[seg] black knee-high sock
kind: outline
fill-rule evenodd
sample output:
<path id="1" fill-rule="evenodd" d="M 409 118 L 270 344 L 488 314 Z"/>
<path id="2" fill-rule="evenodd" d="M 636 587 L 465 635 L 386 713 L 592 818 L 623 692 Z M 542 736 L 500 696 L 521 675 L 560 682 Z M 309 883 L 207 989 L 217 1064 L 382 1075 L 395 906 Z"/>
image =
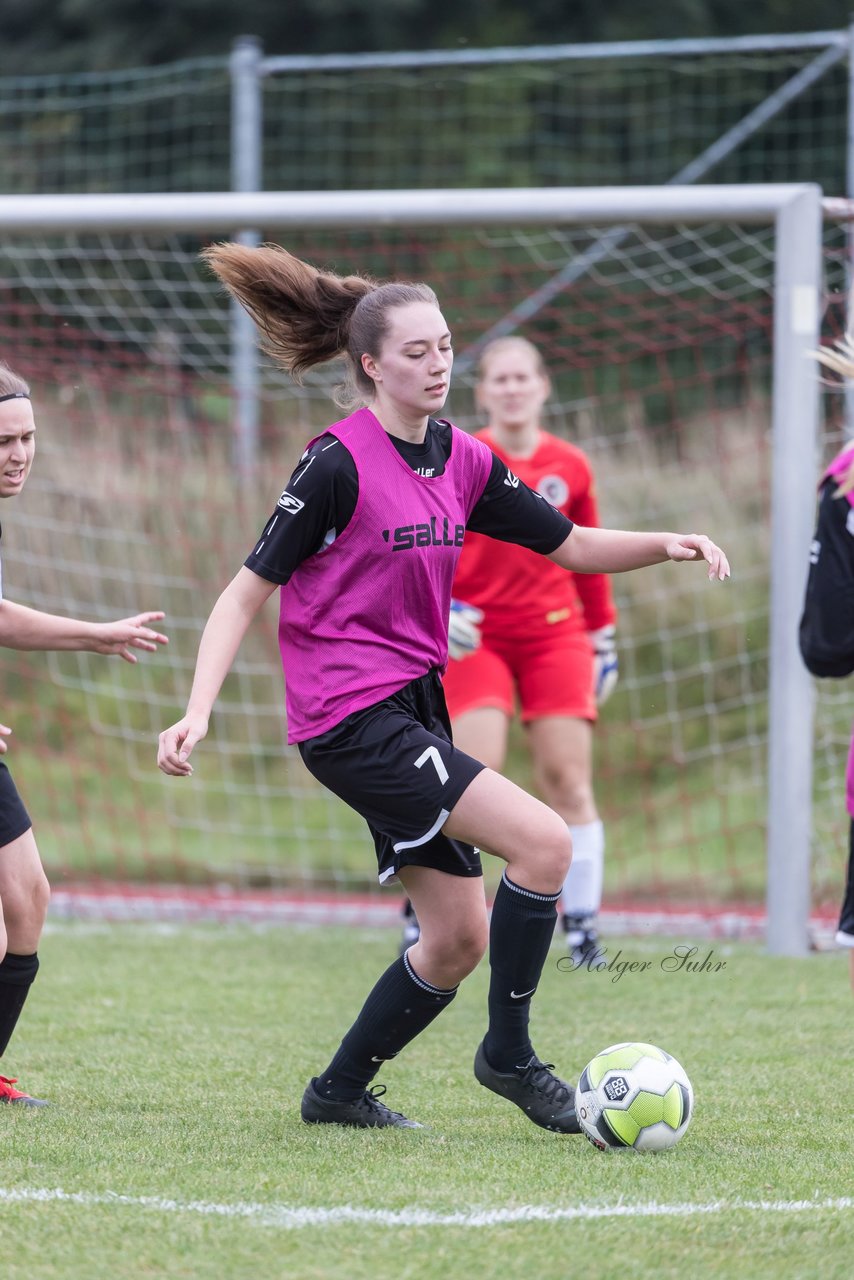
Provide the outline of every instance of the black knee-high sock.
<path id="1" fill-rule="evenodd" d="M 539 982 L 553 936 L 557 915 L 556 905 L 562 894 L 546 895 L 528 890 L 512 882 L 504 872 L 495 898 L 490 925 L 490 960 L 491 974 L 488 1001 L 489 1025 L 483 1046 L 487 1059 L 496 1070 L 509 1071 L 528 1062 L 533 1055 L 528 1029 L 531 998 Z"/>
<path id="2" fill-rule="evenodd" d="M 355 1022 L 345 1036 L 329 1067 L 317 1077 L 316 1088 L 322 1095 L 342 1100 L 353 1100 L 359 1097 L 385 1061 L 394 1057 L 442 1012 L 454 998 L 457 988 L 442 990 L 420 979 L 404 955 L 394 962 L 381 977 L 369 995 Z"/>
<path id="3" fill-rule="evenodd" d="M 0 1057 L 4 1053 L 14 1030 L 39 966 L 37 954 L 23 955 L 7 953 L 0 964 Z"/>

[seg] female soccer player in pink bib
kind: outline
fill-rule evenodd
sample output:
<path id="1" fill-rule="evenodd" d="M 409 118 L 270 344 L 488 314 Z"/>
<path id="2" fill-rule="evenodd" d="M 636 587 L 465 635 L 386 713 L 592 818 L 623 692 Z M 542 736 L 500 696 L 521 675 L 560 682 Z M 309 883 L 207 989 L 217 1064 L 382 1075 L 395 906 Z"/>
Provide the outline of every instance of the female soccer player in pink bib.
<path id="1" fill-rule="evenodd" d="M 578 1133 L 573 1088 L 536 1054 L 528 1034 L 529 1012 L 554 930 L 557 904 L 572 854 L 567 824 L 546 805 L 454 746 L 440 678 L 447 664 L 451 588 L 466 527 L 533 548 L 571 572 L 620 572 L 670 560 L 704 561 L 713 580 L 729 576 L 725 554 L 704 535 L 582 529 L 524 485 L 508 483 L 508 469 L 486 446 L 438 417 L 448 393 L 452 364 L 451 331 L 427 284 L 381 283 L 319 271 L 279 248 L 223 244 L 206 251 L 207 262 L 260 327 L 266 349 L 283 368 L 296 374 L 341 355 L 347 361 L 348 385 L 340 403 L 351 411 L 309 443 L 246 563 L 220 596 L 204 628 L 186 714 L 160 736 L 158 766 L 169 775 L 190 775 L 192 751 L 205 735 L 216 696 L 254 615 L 277 586 L 280 592 L 280 644 L 286 677 L 288 733 L 312 774 L 364 816 L 374 837 L 380 882 L 401 881 L 422 923 L 420 940 L 382 974 L 329 1064 L 308 1082 L 301 1104 L 304 1121 L 367 1127 L 418 1127 L 367 1089 L 377 1072 L 442 1012 L 489 945 L 491 971 L 487 1029 L 473 1062 L 478 1082 L 522 1108 L 534 1123 L 559 1132 Z M 479 849 L 499 857 L 506 864 L 488 923 Z"/>

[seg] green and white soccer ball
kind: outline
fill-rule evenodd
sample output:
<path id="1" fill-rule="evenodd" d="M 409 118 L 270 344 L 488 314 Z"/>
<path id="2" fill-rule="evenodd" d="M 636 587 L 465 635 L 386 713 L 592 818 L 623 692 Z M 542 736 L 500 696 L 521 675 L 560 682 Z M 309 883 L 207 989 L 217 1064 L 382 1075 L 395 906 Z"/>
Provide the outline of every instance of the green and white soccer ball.
<path id="1" fill-rule="evenodd" d="M 693 1090 L 686 1073 L 677 1060 L 660 1048 L 641 1042 L 625 1042 L 610 1047 L 597 1054 L 581 1073 L 576 1093 L 576 1108 L 579 1122 L 585 1135 L 600 1150 L 629 1147 L 644 1151 L 659 1151 L 674 1146 L 687 1130 L 693 1111 Z"/>

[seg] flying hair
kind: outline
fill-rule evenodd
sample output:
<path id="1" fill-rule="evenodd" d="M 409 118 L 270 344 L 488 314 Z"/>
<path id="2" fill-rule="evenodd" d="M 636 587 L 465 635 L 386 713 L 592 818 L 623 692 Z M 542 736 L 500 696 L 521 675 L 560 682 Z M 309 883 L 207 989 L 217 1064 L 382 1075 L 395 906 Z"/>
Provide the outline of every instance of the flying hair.
<path id="1" fill-rule="evenodd" d="M 348 379 L 335 399 L 346 408 L 371 401 L 375 386 L 362 367 L 362 354 L 377 356 L 388 328 L 387 314 L 392 308 L 423 300 L 438 306 L 436 295 L 427 284 L 396 282 L 382 283 L 361 275 L 342 276 L 312 266 L 272 242 L 254 248 L 230 241 L 212 245 L 200 255 L 232 296 L 247 311 L 260 331 L 262 349 L 298 381 L 313 367 L 344 355 L 348 363 Z"/>

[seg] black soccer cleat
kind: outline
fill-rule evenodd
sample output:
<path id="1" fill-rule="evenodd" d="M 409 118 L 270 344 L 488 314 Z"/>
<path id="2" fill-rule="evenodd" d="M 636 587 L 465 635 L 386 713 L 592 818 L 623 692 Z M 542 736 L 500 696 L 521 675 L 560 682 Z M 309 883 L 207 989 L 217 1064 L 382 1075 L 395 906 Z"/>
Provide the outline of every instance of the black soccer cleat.
<path id="1" fill-rule="evenodd" d="M 316 1091 L 316 1076 L 309 1083 L 305 1090 L 301 1105 L 301 1116 L 303 1121 L 310 1124 L 327 1123 L 364 1128 L 397 1127 L 414 1129 L 424 1127 L 389 1108 L 378 1099 L 385 1091 L 385 1085 L 376 1085 L 354 1101 L 344 1101 L 324 1097 Z"/>
<path id="2" fill-rule="evenodd" d="M 544 1064 L 534 1055 L 528 1063 L 511 1072 L 499 1072 L 488 1063 L 482 1042 L 477 1050 L 474 1062 L 474 1075 L 480 1083 L 495 1093 L 515 1103 L 536 1124 L 551 1131 L 570 1134 L 581 1134 L 581 1128 L 577 1118 L 575 1106 L 575 1088 L 553 1074 L 553 1064 Z"/>

